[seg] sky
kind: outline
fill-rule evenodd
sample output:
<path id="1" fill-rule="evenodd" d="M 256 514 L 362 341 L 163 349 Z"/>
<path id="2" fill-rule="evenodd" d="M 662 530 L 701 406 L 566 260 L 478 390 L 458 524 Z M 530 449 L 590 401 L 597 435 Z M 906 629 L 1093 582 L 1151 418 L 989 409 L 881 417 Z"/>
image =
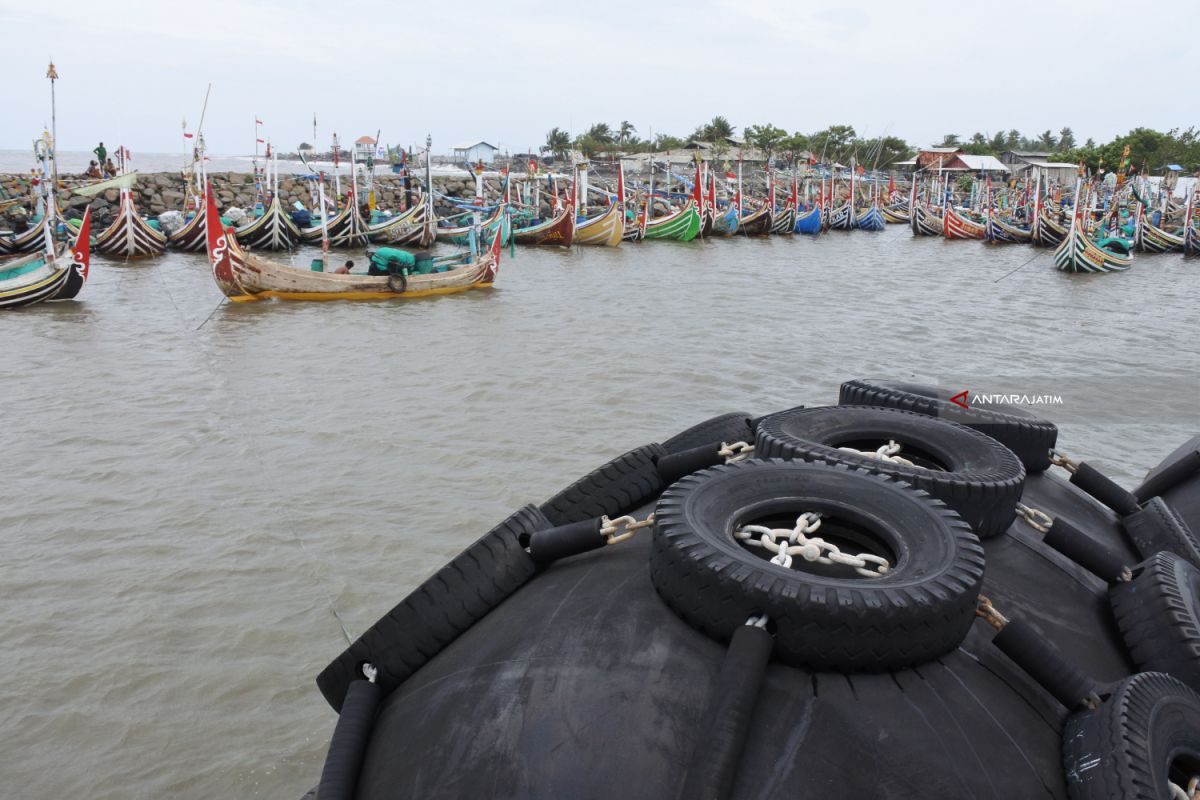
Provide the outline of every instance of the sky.
<path id="1" fill-rule="evenodd" d="M 1016 129 L 1029 136 L 1070 125 L 1078 139 L 1104 141 L 1140 125 L 1163 130 L 1200 124 L 1200 108 L 1190 90 L 1200 68 L 1193 36 L 1200 25 L 1200 3 L 1195 0 L 977 3 L 772 0 L 710 0 L 588 3 L 508 2 L 337 3 L 302 0 L 202 0 L 198 3 L 128 0 L 44 2 L 0 0 L 1 62 L 5 79 L 0 148 L 25 149 L 50 120 L 47 62 L 53 57 L 60 77 L 56 85 L 60 150 L 90 150 L 99 141 L 144 152 L 180 152 L 182 123 L 195 129 L 209 83 L 212 89 L 203 126 L 210 153 L 252 153 L 256 116 L 275 145 L 287 151 L 312 138 L 312 118 L 318 116 L 318 144 L 326 147 L 335 131 L 344 143 L 379 131 L 382 142 L 407 146 L 433 136 L 435 152 L 448 152 L 454 144 L 484 140 L 512 153 L 539 147 L 552 126 L 578 133 L 596 122 L 631 122 L 643 138 L 659 131 L 685 137 L 701 123 L 722 114 L 738 128 L 767 123 L 805 134 L 835 124 L 852 124 L 861 136 L 897 135 L 918 146 L 940 142 L 943 135 Z"/>

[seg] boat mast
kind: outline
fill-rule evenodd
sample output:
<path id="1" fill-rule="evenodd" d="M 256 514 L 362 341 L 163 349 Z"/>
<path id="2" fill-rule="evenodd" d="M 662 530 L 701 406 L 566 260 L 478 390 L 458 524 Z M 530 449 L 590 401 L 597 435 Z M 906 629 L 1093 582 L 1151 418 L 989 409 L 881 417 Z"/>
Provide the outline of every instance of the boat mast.
<path id="1" fill-rule="evenodd" d="M 55 85 L 58 75 L 54 64 L 51 59 L 47 72 L 47 77 L 50 81 L 51 87 L 52 114 L 51 137 L 47 149 L 49 164 L 43 163 L 43 180 L 49 179 L 50 183 L 46 212 L 47 218 L 46 224 L 47 230 L 45 238 L 48 258 L 52 259 L 55 254 L 55 241 L 57 237 L 57 222 L 55 215 L 57 205 L 58 175 L 56 152 L 57 141 L 56 132 L 56 106 Z"/>
<path id="2" fill-rule="evenodd" d="M 328 214 L 325 213 L 325 194 L 324 190 L 325 180 L 325 176 L 323 172 L 319 174 L 318 185 L 318 193 L 321 212 L 322 250 L 322 259 L 323 271 L 328 271 L 329 238 L 328 231 Z"/>

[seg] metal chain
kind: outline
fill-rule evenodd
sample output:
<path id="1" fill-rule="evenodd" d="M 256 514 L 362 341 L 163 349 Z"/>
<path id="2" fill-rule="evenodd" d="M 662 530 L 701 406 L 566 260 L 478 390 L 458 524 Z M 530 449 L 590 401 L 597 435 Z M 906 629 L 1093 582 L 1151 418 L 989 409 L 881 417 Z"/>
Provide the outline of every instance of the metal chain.
<path id="1" fill-rule="evenodd" d="M 837 546 L 817 537 L 810 538 L 808 534 L 814 533 L 821 525 L 820 515 L 812 512 L 805 512 L 798 517 L 795 527 L 791 529 L 774 529 L 756 525 L 745 525 L 734 531 L 734 537 L 745 545 L 763 548 L 775 554 L 769 561 L 789 569 L 796 554 L 807 561 L 823 564 L 835 564 L 851 567 L 863 577 L 877 577 L 887 574 L 891 565 L 887 559 L 868 553 L 853 555 L 841 552 Z"/>
<path id="2" fill-rule="evenodd" d="M 655 515 L 652 513 L 643 520 L 639 521 L 628 515 L 619 517 L 611 520 L 607 515 L 601 517 L 601 524 L 600 533 L 606 537 L 606 544 L 611 545 L 617 544 L 631 538 L 638 529 L 648 527 L 654 524 Z"/>
<path id="3" fill-rule="evenodd" d="M 1050 453 L 1050 461 L 1053 465 L 1062 467 L 1073 474 L 1078 470 L 1078 464 L 1074 460 L 1057 450 L 1051 448 Z"/>
<path id="4" fill-rule="evenodd" d="M 1053 524 L 1053 519 L 1048 515 L 1040 510 L 1027 506 L 1018 502 L 1016 506 L 1017 514 L 1029 524 L 1029 525 L 1043 534 L 1048 533 L 1051 525 Z"/>
<path id="5" fill-rule="evenodd" d="M 890 440 L 887 444 L 881 446 L 874 451 L 867 451 L 849 447 L 839 447 L 838 450 L 907 466 L 917 466 L 912 461 L 897 455 L 901 449 L 901 445 L 894 440 Z"/>
<path id="6" fill-rule="evenodd" d="M 982 618 L 998 631 L 1002 630 L 1010 621 L 993 606 L 991 600 L 985 596 L 979 595 L 976 612 L 976 616 Z"/>
<path id="7" fill-rule="evenodd" d="M 750 627 L 756 627 L 765 629 L 769 621 L 768 616 L 764 613 L 750 616 L 745 622 L 745 626 Z"/>
<path id="8" fill-rule="evenodd" d="M 737 441 L 739 442 L 729 443 L 722 442 L 721 447 L 718 451 L 718 455 L 725 458 L 725 463 L 730 464 L 739 462 L 748 459 L 752 457 L 755 449 L 754 445 L 743 441 Z"/>
<path id="9" fill-rule="evenodd" d="M 367 662 L 362 665 L 361 670 L 365 678 L 371 683 L 375 683 L 378 671 L 376 667 L 371 662 Z"/>

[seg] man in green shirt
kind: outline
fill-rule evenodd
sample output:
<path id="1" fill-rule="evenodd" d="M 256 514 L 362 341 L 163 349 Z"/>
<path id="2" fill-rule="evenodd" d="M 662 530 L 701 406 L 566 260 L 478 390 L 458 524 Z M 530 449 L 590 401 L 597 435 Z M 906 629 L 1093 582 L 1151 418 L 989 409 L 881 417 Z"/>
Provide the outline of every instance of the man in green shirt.
<path id="1" fill-rule="evenodd" d="M 107 151 L 102 141 L 100 142 L 97 148 L 92 151 L 97 157 L 98 164 L 104 165 L 106 161 Z"/>

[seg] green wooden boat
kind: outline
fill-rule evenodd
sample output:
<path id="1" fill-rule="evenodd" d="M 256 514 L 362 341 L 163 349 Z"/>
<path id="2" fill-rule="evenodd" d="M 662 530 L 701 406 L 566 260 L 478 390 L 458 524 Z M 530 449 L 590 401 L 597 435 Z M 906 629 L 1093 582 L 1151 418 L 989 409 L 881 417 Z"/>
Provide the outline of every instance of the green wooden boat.
<path id="1" fill-rule="evenodd" d="M 700 234 L 702 223 L 702 216 L 698 209 L 694 200 L 689 199 L 686 205 L 679 211 L 653 220 L 646 221 L 644 239 L 662 239 L 682 241 L 690 241 Z"/>
<path id="2" fill-rule="evenodd" d="M 506 209 L 502 206 L 489 218 L 482 222 L 482 241 L 489 241 L 499 227 L 501 231 L 501 247 L 509 246 L 512 232 L 511 214 L 506 213 Z M 461 246 L 469 244 L 471 226 L 438 227 L 436 233 L 436 240 Z"/>

